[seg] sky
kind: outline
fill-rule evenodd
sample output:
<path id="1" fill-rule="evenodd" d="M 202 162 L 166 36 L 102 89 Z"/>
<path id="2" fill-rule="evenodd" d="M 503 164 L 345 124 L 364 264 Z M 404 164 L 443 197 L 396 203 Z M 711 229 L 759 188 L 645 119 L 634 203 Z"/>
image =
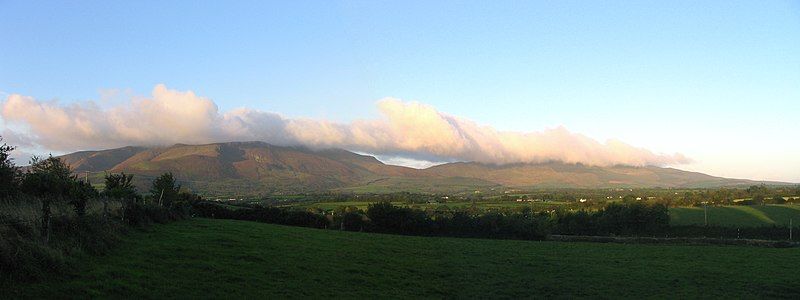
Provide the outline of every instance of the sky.
<path id="1" fill-rule="evenodd" d="M 132 144 L 218 141 L 255 138 L 278 144 L 299 144 L 315 147 L 337 147 L 378 155 L 387 162 L 423 167 L 433 162 L 473 160 L 490 163 L 536 162 L 554 160 L 601 165 L 618 164 L 669 166 L 726 177 L 800 182 L 800 1 L 281 1 L 230 1 L 211 3 L 153 1 L 56 3 L 0 0 L 0 133 L 7 143 L 18 145 L 18 161 L 33 153 L 59 153 Z"/>

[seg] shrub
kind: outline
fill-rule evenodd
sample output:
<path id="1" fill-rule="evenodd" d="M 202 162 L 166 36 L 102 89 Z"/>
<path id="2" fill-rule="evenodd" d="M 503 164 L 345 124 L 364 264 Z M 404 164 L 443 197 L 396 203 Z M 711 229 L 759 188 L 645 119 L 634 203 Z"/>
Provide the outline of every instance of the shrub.
<path id="1" fill-rule="evenodd" d="M 213 218 L 242 220 L 295 226 L 319 228 L 328 228 L 330 223 L 327 218 L 323 215 L 307 211 L 301 211 L 272 207 L 262 207 L 258 206 L 233 210 L 225 208 L 217 204 L 209 202 L 197 202 L 193 204 L 193 211 L 196 216 Z"/>
<path id="2" fill-rule="evenodd" d="M 366 214 L 370 221 L 372 231 L 382 232 L 406 234 L 423 234 L 430 233 L 432 222 L 423 211 L 416 209 L 397 207 L 388 202 L 381 202 L 368 205 Z"/>
<path id="3" fill-rule="evenodd" d="M 172 206 L 173 202 L 178 201 L 181 187 L 171 172 L 167 172 L 154 179 L 150 190 L 150 194 L 153 199 L 158 205 L 168 207 Z"/>
<path id="4" fill-rule="evenodd" d="M 341 224 L 340 229 L 348 231 L 362 231 L 367 224 L 366 219 L 365 221 L 365 216 L 358 212 L 350 211 L 351 212 L 346 212 L 342 215 L 341 220 Z"/>
<path id="5" fill-rule="evenodd" d="M 44 278 L 48 274 L 62 272 L 67 269 L 67 264 L 65 258 L 61 252 L 45 245 L 37 239 L 12 229 L 6 228 L 0 228 L 0 280 L 4 281 L 29 281 Z"/>
<path id="6" fill-rule="evenodd" d="M 64 272 L 74 263 L 81 253 L 96 255 L 107 253 L 119 240 L 121 234 L 125 232 L 124 228 L 115 222 L 106 222 L 98 214 L 90 214 L 83 217 L 60 215 L 51 218 L 51 240 L 46 243 L 38 239 L 32 227 L 23 225 L 11 226 L 0 225 L 0 276 L 1 281 L 26 281 L 43 279 L 50 274 Z M 7 217 L 3 220 L 5 224 L 11 224 Z"/>
<path id="7" fill-rule="evenodd" d="M 50 156 L 44 160 L 34 156 L 26 173 L 22 175 L 9 157 L 9 152 L 15 148 L 2 144 L 0 148 L 0 285 L 10 282 L 43 278 L 50 274 L 64 271 L 79 258 L 81 253 L 96 255 L 105 253 L 115 245 L 127 230 L 125 225 L 140 227 L 154 222 L 162 223 L 191 216 L 191 204 L 200 201 L 199 196 L 187 193 L 178 194 L 172 174 L 166 174 L 153 183 L 154 188 L 172 186 L 169 192 L 169 202 L 165 206 L 144 205 L 132 182 L 133 175 L 119 174 L 109 174 L 105 177 L 106 185 L 103 192 L 102 211 L 97 211 L 99 194 L 89 182 L 77 180 L 69 166 L 61 159 Z M 108 212 L 108 198 L 121 200 L 123 208 Z M 297 215 L 294 222 L 320 222 L 318 217 Z"/>
<path id="8" fill-rule="evenodd" d="M 650 235 L 661 232 L 669 226 L 669 215 L 667 207 L 662 204 L 646 204 L 639 202 L 629 202 L 625 203 L 613 203 L 595 212 L 577 211 L 560 211 L 555 213 L 553 217 L 556 233 L 562 234 L 581 235 Z"/>
<path id="9" fill-rule="evenodd" d="M 9 198 L 16 195 L 18 192 L 20 176 L 21 175 L 18 167 L 16 167 L 11 156 L 11 152 L 16 148 L 3 143 L 0 147 L 0 198 Z M 2 137 L 0 137 L 0 142 L 2 142 Z"/>

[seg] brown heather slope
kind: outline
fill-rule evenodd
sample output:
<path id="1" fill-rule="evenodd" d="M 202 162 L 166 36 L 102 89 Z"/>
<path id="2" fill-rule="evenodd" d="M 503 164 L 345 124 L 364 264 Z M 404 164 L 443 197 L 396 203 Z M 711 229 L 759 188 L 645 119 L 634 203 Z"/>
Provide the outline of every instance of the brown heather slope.
<path id="1" fill-rule="evenodd" d="M 145 150 L 147 148 L 139 147 L 124 147 L 122 148 L 98 151 L 82 151 L 62 156 L 60 157 L 77 172 L 104 170 L 108 170 L 113 168 L 120 163 Z"/>
<path id="2" fill-rule="evenodd" d="M 76 152 L 62 157 L 78 172 L 122 172 L 138 174 L 140 178 L 151 178 L 165 172 L 171 172 L 195 190 L 209 194 L 223 195 L 232 190 L 239 195 L 249 195 L 269 193 L 292 193 L 343 190 L 376 192 L 389 191 L 447 192 L 467 191 L 488 186 L 559 188 L 654 187 L 711 187 L 753 184 L 755 181 L 720 178 L 700 173 L 684 171 L 670 168 L 617 166 L 605 167 L 558 163 L 494 165 L 468 162 L 449 163 L 420 170 L 406 167 L 387 165 L 373 157 L 339 149 L 313 150 L 307 148 L 276 146 L 261 142 L 231 142 L 200 145 L 179 144 L 167 147 L 127 147 L 109 150 Z"/>
<path id="3" fill-rule="evenodd" d="M 301 147 L 282 147 L 259 142 L 231 142 L 200 145 L 189 145 L 179 144 L 168 147 L 155 147 L 151 148 L 131 147 L 98 151 L 84 151 L 62 156 L 69 165 L 77 172 L 124 172 L 139 175 L 140 179 L 153 177 L 166 172 L 172 172 L 183 182 L 201 190 L 225 189 L 224 184 L 238 187 L 241 194 L 253 194 L 273 192 L 316 192 L 339 188 L 391 177 L 424 176 L 419 170 L 405 167 L 385 165 L 373 157 L 336 149 L 316 151 Z M 142 181 L 140 189 L 148 187 Z"/>

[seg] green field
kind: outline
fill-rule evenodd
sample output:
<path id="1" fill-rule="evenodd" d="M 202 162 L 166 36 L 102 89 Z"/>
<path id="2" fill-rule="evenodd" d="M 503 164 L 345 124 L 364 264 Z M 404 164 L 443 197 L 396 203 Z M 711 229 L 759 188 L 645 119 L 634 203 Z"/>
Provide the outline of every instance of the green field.
<path id="1" fill-rule="evenodd" d="M 735 227 L 751 227 L 781 225 L 788 225 L 789 220 L 792 219 L 794 228 L 800 226 L 800 206 L 796 205 L 767 205 L 763 206 L 740 206 L 708 207 L 708 224 Z M 704 207 L 687 207 L 685 208 L 671 208 L 670 213 L 671 223 L 674 225 L 689 225 L 693 224 L 704 225 Z"/>
<path id="2" fill-rule="evenodd" d="M 245 221 L 194 219 L 163 225 L 156 225 L 144 232 L 134 232 L 113 252 L 105 256 L 88 258 L 69 276 L 37 284 L 17 286 L 6 295 L 28 298 L 83 298 L 87 297 L 162 298 L 221 298 L 310 297 L 383 298 L 454 297 L 461 298 L 570 297 L 575 296 L 700 298 L 800 297 L 797 263 L 800 259 L 800 250 L 744 247 L 606 244 L 416 237 L 344 232 L 272 225 Z"/>

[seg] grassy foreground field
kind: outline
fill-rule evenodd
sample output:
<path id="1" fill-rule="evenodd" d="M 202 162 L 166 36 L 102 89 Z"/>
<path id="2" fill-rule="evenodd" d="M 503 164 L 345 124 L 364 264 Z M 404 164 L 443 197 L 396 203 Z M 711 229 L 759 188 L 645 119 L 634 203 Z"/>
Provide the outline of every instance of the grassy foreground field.
<path id="1" fill-rule="evenodd" d="M 641 245 L 544 242 L 416 237 L 330 231 L 227 220 L 195 219 L 151 227 L 147 232 L 132 233 L 112 254 L 87 259 L 81 267 L 65 279 L 14 287 L 9 293 L 12 297 L 59 298 L 111 297 L 144 298 L 332 297 L 455 297 L 463 298 L 551 296 L 652 297 L 800 297 L 797 262 L 800 258 L 800 250 L 745 247 Z"/>

